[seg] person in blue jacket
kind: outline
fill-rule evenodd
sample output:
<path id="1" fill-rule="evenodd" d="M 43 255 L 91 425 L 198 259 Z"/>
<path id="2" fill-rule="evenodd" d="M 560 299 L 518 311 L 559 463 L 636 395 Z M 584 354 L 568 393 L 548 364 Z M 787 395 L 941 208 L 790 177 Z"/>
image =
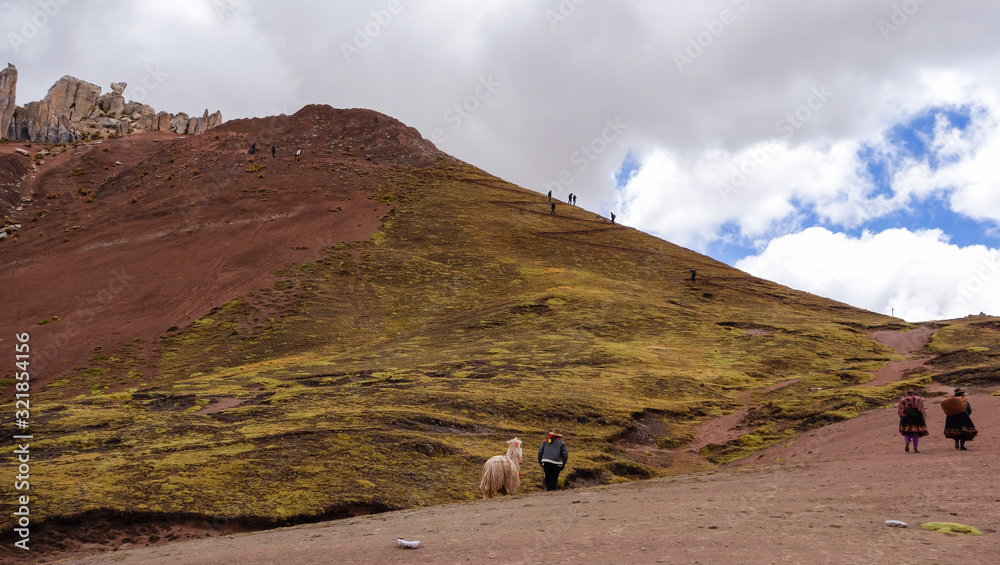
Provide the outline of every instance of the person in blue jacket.
<path id="1" fill-rule="evenodd" d="M 558 487 L 558 477 L 568 461 L 568 449 L 565 443 L 562 439 L 563 436 L 560 429 L 556 426 L 548 435 L 547 439 L 541 446 L 538 451 L 538 462 L 542 466 L 544 474 L 544 486 L 546 491 L 555 491 Z"/>

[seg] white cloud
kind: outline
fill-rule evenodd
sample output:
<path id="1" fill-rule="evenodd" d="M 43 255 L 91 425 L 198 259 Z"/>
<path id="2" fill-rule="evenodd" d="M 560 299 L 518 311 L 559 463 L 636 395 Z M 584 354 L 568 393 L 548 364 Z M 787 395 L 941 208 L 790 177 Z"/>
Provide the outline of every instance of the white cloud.
<path id="1" fill-rule="evenodd" d="M 641 169 L 621 188 L 618 205 L 622 211 L 622 222 L 659 235 L 676 243 L 700 249 L 721 236 L 721 230 L 728 224 L 735 224 L 743 237 L 750 239 L 798 230 L 797 218 L 812 213 L 827 221 L 850 227 L 861 225 L 863 221 L 885 214 L 891 206 L 879 199 L 867 199 L 867 188 L 857 176 L 857 142 L 848 141 L 822 146 L 811 144 L 793 145 L 786 141 L 766 139 L 734 154 L 721 150 L 711 150 L 687 160 L 663 148 L 657 148 L 640 157 Z"/>
<path id="2" fill-rule="evenodd" d="M 1000 250 L 978 245 L 961 247 L 948 243 L 947 238 L 940 230 L 911 231 L 904 229 L 892 229 L 877 233 L 865 233 L 858 239 L 817 226 L 772 240 L 762 253 L 737 261 L 736 267 L 758 277 L 779 281 L 788 286 L 884 314 L 894 314 L 911 322 L 955 318 L 982 311 L 995 315 L 1000 313 Z"/>

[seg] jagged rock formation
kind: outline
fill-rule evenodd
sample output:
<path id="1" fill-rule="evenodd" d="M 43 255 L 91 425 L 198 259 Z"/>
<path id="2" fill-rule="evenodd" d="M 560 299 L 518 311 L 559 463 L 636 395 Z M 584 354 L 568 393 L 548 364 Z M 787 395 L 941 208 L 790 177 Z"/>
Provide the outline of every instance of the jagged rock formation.
<path id="1" fill-rule="evenodd" d="M 62 143 L 74 141 L 80 137 L 74 122 L 81 122 L 90 112 L 100 94 L 101 87 L 66 75 L 57 81 L 41 101 L 26 103 L 23 108 L 16 108 L 8 132 L 8 139 L 26 140 L 51 143 Z"/>
<path id="2" fill-rule="evenodd" d="M 157 111 L 149 105 L 134 101 L 126 101 L 123 93 L 127 85 L 124 81 L 111 83 L 111 92 L 101 95 L 101 87 L 67 75 L 58 80 L 41 101 L 26 103 L 23 108 L 15 106 L 16 67 L 9 64 L 7 69 L 0 73 L 0 133 L 9 139 L 48 143 L 65 143 L 85 139 L 95 139 L 124 135 L 137 131 L 159 131 L 183 134 L 195 134 L 221 125 L 223 119 L 220 111 L 209 114 L 207 108 L 201 118 L 189 118 L 186 113 L 173 114 Z"/>
<path id="3" fill-rule="evenodd" d="M 0 137 L 5 136 L 10 124 L 15 108 L 15 97 L 17 77 L 17 69 L 9 63 L 7 68 L 0 72 Z"/>

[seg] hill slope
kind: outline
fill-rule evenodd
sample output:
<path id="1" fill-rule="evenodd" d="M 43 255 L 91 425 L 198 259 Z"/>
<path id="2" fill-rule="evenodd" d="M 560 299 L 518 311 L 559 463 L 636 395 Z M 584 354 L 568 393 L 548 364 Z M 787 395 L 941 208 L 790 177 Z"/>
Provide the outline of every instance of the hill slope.
<path id="1" fill-rule="evenodd" d="M 826 426 L 795 442 L 771 447 L 738 466 L 676 478 L 456 504 L 257 533 L 191 541 L 162 548 L 132 549 L 70 563 L 124 565 L 169 562 L 203 565 L 238 562 L 275 562 L 291 557 L 298 564 L 329 563 L 332 555 L 341 563 L 444 563 L 506 561 L 516 563 L 538 562 L 755 564 L 794 563 L 920 564 L 953 562 L 955 553 L 984 564 L 996 560 L 996 497 L 981 495 L 992 491 L 1000 455 L 993 440 L 974 441 L 967 452 L 955 451 L 941 433 L 944 417 L 935 400 L 927 399 L 929 426 L 935 431 L 921 442 L 921 454 L 903 453 L 894 410 L 877 410 L 847 422 Z M 981 414 L 975 424 L 985 431 L 1000 426 L 1000 398 L 975 396 L 972 400 Z M 957 522 L 979 528 L 985 535 L 940 534 L 920 528 L 925 522 Z M 396 548 L 395 537 L 421 541 L 423 547 L 417 551 Z M 915 494 L 913 480 L 900 480 L 900 469 L 908 469 L 920 481 L 919 493 Z M 904 529 L 887 527 L 884 520 L 901 520 L 909 525 Z"/>
<path id="2" fill-rule="evenodd" d="M 526 464 L 546 429 L 561 426 L 573 448 L 564 480 L 572 488 L 709 469 L 807 429 L 886 403 L 900 387 L 927 379 L 926 373 L 882 386 L 856 387 L 875 378 L 872 372 L 903 357 L 866 335 L 875 329 L 905 329 L 891 319 L 749 276 L 709 258 L 559 202 L 553 217 L 545 198 L 442 154 L 410 128 L 375 112 L 310 106 L 292 116 L 232 121 L 206 134 L 180 139 L 135 136 L 58 150 L 19 188 L 36 196 L 14 215 L 23 228 L 0 245 L 3 285 L 18 297 L 0 326 L 5 344 L 15 332 L 31 331 L 33 365 L 31 432 L 37 465 L 31 490 L 46 501 L 32 516 L 50 525 L 85 521 L 99 529 L 223 521 L 236 530 L 477 498 L 481 464 L 515 435 L 527 440 Z M 700 424 L 738 409 L 739 433 L 706 436 Z M 540 472 L 530 463 L 523 468 L 524 491 L 539 490 Z M 49 527 L 48 547 L 69 547 L 73 534 Z M 277 144 L 278 156 L 246 154 L 254 141 L 261 150 Z M 16 496 L 7 484 L 1 496 Z"/>

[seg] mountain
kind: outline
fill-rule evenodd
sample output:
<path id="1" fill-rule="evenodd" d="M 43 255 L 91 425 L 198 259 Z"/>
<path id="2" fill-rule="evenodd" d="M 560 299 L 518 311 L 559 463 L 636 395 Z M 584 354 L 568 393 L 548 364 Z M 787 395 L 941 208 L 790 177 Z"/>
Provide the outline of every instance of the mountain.
<path id="1" fill-rule="evenodd" d="M 559 201 L 553 212 L 545 195 L 518 187 L 441 152 L 415 130 L 377 112 L 312 105 L 290 116 L 234 120 L 192 137 L 152 132 L 61 145 L 0 144 L 0 184 L 8 204 L 0 248 L 0 283 L 6 300 L 0 335 L 10 351 L 21 333 L 30 333 L 32 468 L 32 519 L 44 545 L 56 553 L 112 531 L 150 544 L 177 538 L 187 525 L 206 531 L 236 531 L 477 498 L 481 464 L 516 436 L 526 441 L 523 493 L 541 488 L 533 451 L 553 425 L 564 429 L 572 452 L 563 480 L 570 489 L 706 470 L 823 424 L 853 417 L 937 376 L 949 383 L 996 379 L 997 322 L 987 318 L 937 323 L 936 365 L 915 368 L 901 379 L 871 387 L 873 372 L 906 358 L 873 337 L 874 332 L 911 330 L 915 326 L 750 276 L 704 256 Z M 16 380 L 12 370 L 2 382 L 11 406 Z M 706 425 L 728 415 L 727 427 L 706 435 Z M 8 481 L 0 495 L 12 501 L 19 494 Z"/>

